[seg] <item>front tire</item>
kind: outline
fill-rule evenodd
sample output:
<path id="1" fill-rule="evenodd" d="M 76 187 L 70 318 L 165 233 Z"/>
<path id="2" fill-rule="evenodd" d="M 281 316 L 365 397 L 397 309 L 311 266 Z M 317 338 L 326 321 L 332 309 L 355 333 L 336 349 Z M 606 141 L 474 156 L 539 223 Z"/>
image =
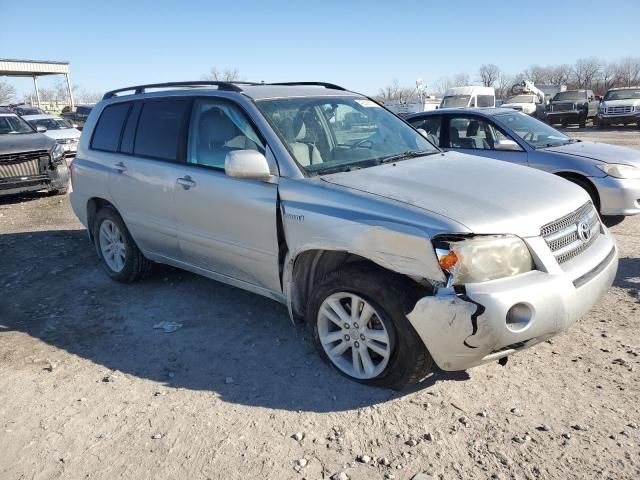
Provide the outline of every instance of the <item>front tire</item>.
<path id="1" fill-rule="evenodd" d="M 115 209 L 111 207 L 105 207 L 98 211 L 94 224 L 93 235 L 97 253 L 106 272 L 113 280 L 124 283 L 130 283 L 139 279 L 150 269 L 151 263 L 139 250 L 122 219 Z"/>
<path id="2" fill-rule="evenodd" d="M 315 345 L 323 359 L 345 376 L 360 383 L 401 390 L 414 384 L 436 369 L 434 361 L 406 316 L 412 307 L 409 293 L 411 289 L 404 278 L 364 264 L 353 264 L 327 274 L 311 295 L 306 317 Z"/>

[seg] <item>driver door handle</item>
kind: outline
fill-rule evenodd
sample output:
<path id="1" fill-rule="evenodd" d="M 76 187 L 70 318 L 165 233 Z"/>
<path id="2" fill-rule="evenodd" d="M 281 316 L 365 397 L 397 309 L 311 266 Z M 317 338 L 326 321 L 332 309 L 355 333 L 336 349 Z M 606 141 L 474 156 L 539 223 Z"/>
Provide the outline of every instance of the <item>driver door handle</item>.
<path id="1" fill-rule="evenodd" d="M 196 186 L 196 182 L 192 180 L 192 179 L 189 175 L 185 175 L 187 176 L 177 178 L 177 182 L 182 186 L 184 190 L 188 190 L 191 188 Z"/>
<path id="2" fill-rule="evenodd" d="M 122 173 L 126 171 L 127 169 L 126 165 L 121 161 L 114 165 L 114 168 L 120 173 Z"/>

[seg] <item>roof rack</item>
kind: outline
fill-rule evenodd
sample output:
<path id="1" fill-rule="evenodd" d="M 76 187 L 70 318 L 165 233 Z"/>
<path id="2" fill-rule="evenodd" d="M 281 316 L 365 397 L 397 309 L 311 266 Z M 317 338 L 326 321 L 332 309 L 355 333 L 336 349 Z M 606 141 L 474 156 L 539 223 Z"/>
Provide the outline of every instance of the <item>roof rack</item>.
<path id="1" fill-rule="evenodd" d="M 106 92 L 103 97 L 103 100 L 115 97 L 119 93 L 129 91 L 134 91 L 134 94 L 138 94 L 145 93 L 146 89 L 153 88 L 184 87 L 215 86 L 217 86 L 219 90 L 239 92 L 243 90 L 238 86 L 233 83 L 235 82 L 213 81 L 184 81 L 182 82 L 171 82 L 151 84 L 139 85 L 114 90 Z M 245 82 L 237 82 L 241 84 Z"/>
<path id="2" fill-rule="evenodd" d="M 265 84 L 265 85 L 280 86 L 321 86 L 330 89 L 345 91 L 348 90 L 343 87 L 339 86 L 335 84 L 323 82 L 313 82 L 306 81 L 302 82 L 278 82 Z"/>

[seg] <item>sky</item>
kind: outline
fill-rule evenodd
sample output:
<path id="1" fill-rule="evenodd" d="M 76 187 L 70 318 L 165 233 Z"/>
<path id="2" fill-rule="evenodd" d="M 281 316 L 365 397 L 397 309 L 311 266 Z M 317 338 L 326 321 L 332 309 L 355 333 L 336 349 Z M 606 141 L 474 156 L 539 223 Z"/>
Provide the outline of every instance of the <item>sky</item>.
<path id="1" fill-rule="evenodd" d="M 495 63 L 508 73 L 518 73 L 532 64 L 549 65 L 575 62 L 577 58 L 594 56 L 610 61 L 627 56 L 639 56 L 640 0 L 584 1 L 468 1 L 463 0 L 443 2 L 391 0 L 381 1 L 306 1 L 184 0 L 180 1 L 60 0 L 49 2 L 26 0 L 0 0 L 0 58 L 69 61 L 73 84 L 93 93 L 135 84 L 181 80 L 200 80 L 214 65 L 220 69 L 237 68 L 245 81 L 298 81 L 309 80 L 330 82 L 370 95 L 395 79 L 407 87 L 422 77 L 428 88 L 440 78 L 466 72 L 477 81 L 477 70 L 483 63 Z M 15 85 L 18 93 L 32 93 L 31 79 L 6 79 Z M 54 77 L 40 82 L 44 89 L 57 81 Z"/>

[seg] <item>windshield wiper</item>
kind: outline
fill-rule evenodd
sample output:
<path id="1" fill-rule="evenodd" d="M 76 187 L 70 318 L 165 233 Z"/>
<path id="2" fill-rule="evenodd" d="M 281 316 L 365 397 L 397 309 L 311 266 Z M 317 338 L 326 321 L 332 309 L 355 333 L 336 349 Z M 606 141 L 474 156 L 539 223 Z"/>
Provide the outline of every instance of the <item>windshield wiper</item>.
<path id="1" fill-rule="evenodd" d="M 393 162 L 396 161 L 424 156 L 434 154 L 439 152 L 437 151 L 430 151 L 424 150 L 426 151 L 407 151 L 402 153 L 389 156 L 385 157 L 382 157 L 379 161 L 380 164 Z"/>

